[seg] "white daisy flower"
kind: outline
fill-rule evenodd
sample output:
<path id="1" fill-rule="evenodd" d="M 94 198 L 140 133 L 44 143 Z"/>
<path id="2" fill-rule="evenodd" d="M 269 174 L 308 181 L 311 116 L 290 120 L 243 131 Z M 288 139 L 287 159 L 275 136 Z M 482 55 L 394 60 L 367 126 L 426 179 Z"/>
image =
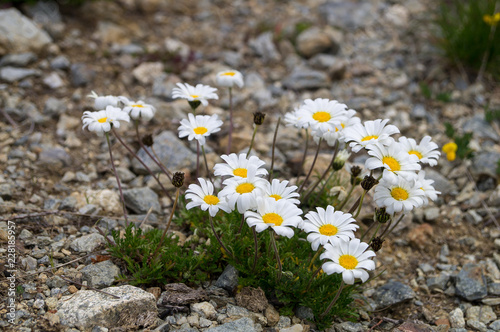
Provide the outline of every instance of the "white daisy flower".
<path id="1" fill-rule="evenodd" d="M 118 107 L 120 101 L 119 97 L 114 96 L 110 95 L 104 96 L 99 96 L 95 91 L 91 91 L 91 94 L 86 96 L 95 99 L 94 104 L 94 108 L 97 110 L 104 110 L 109 106 Z"/>
<path id="2" fill-rule="evenodd" d="M 322 138 L 326 141 L 329 146 L 334 146 L 337 141 L 344 142 L 344 129 L 352 126 L 356 124 L 360 123 L 361 119 L 355 116 L 356 112 L 355 110 L 349 109 L 346 113 L 346 117 L 342 120 L 341 120 L 339 124 L 333 128 L 329 128 L 325 131 L 319 129 L 315 132 L 311 133 L 316 143 L 318 143 L 320 138 Z"/>
<path id="3" fill-rule="evenodd" d="M 399 143 L 393 142 L 394 143 L 387 147 L 382 145 L 367 145 L 368 153 L 371 157 L 366 160 L 365 167 L 370 170 L 374 170 L 382 167 L 386 170 L 392 172 L 397 175 L 405 177 L 407 179 L 411 179 L 416 177 L 416 172 L 422 168 L 418 163 L 418 157 L 414 155 L 411 155 L 401 150 Z"/>
<path id="4" fill-rule="evenodd" d="M 177 83 L 178 88 L 173 88 L 172 93 L 172 98 L 176 99 L 177 98 L 187 99 L 189 101 L 199 101 L 205 106 L 209 105 L 207 99 L 218 99 L 218 95 L 216 93 L 217 89 L 209 86 L 208 85 L 198 84 L 194 87 L 186 83 Z"/>
<path id="5" fill-rule="evenodd" d="M 257 176 L 264 176 L 268 174 L 267 170 L 261 167 L 266 163 L 254 155 L 247 159 L 247 155 L 244 153 L 237 155 L 233 153 L 229 155 L 222 155 L 221 158 L 227 163 L 217 163 L 214 167 L 214 175 L 223 177 L 224 176 L 229 176 L 239 178 L 247 178 L 248 167 L 251 165 L 257 168 L 256 173 Z"/>
<path id="6" fill-rule="evenodd" d="M 216 114 L 211 116 L 207 115 L 197 115 L 195 116 L 189 112 L 188 119 L 181 120 L 181 124 L 178 128 L 179 132 L 179 137 L 182 138 L 188 136 L 188 140 L 196 139 L 199 141 L 200 145 L 204 145 L 206 141 L 206 137 L 210 136 L 210 134 L 220 131 L 223 122 L 219 120 Z"/>
<path id="7" fill-rule="evenodd" d="M 231 88 L 235 85 L 237 85 L 241 89 L 244 85 L 243 75 L 238 71 L 234 70 L 225 70 L 227 71 L 222 71 L 216 74 L 216 83 L 218 86 Z"/>
<path id="8" fill-rule="evenodd" d="M 210 216 L 214 217 L 220 209 L 226 212 L 230 212 L 232 211 L 225 199 L 214 195 L 214 187 L 212 183 L 202 178 L 197 178 L 201 186 L 194 184 L 189 185 L 185 195 L 186 199 L 190 199 L 192 201 L 188 203 L 187 202 L 186 207 L 188 210 L 194 207 L 199 206 L 204 211 L 209 211 Z"/>
<path id="9" fill-rule="evenodd" d="M 346 241 L 350 239 L 354 238 L 354 233 L 359 226 L 355 224 L 356 220 L 352 218 L 352 214 L 339 211 L 335 211 L 332 205 L 328 205 L 326 210 L 320 207 L 316 208 L 317 212 L 311 211 L 306 214 L 304 222 L 299 226 L 308 234 L 307 239 L 311 244 L 313 250 L 317 251 L 320 245 L 324 245 L 329 242 L 334 245 L 337 245 L 339 239 Z"/>
<path id="10" fill-rule="evenodd" d="M 421 189 L 422 184 L 414 180 L 406 180 L 405 178 L 398 176 L 391 172 L 385 172 L 379 183 L 375 188 L 373 199 L 378 207 L 385 207 L 387 213 L 393 215 L 394 213 L 403 211 L 405 213 L 410 211 L 415 207 L 421 207 L 424 203 L 425 192 Z"/>
<path id="11" fill-rule="evenodd" d="M 434 180 L 431 180 L 425 179 L 425 171 L 420 171 L 419 173 L 418 171 L 418 176 L 417 180 L 421 185 L 420 189 L 422 189 L 424 193 L 424 202 L 427 206 L 429 199 L 433 201 L 437 200 L 437 196 L 442 193 L 441 192 L 436 190 L 432 184 L 434 183 Z"/>
<path id="12" fill-rule="evenodd" d="M 376 256 L 375 252 L 366 249 L 370 246 L 356 238 L 348 241 L 339 240 L 339 244 L 336 247 L 328 243 L 324 245 L 325 251 L 319 258 L 332 260 L 324 263 L 322 266 L 324 272 L 329 275 L 335 273 L 341 273 L 344 282 L 350 285 L 354 284 L 355 278 L 359 278 L 363 282 L 368 281 L 369 275 L 366 270 L 370 271 L 375 269 L 375 262 L 369 258 Z"/>
<path id="13" fill-rule="evenodd" d="M 303 127 L 308 125 L 314 130 L 319 130 L 326 133 L 329 129 L 334 131 L 336 126 L 340 125 L 341 122 L 344 121 L 347 113 L 347 106 L 336 101 L 327 99 L 318 98 L 314 100 L 306 99 L 303 104 L 296 112 L 299 119 L 298 124 Z"/>
<path id="14" fill-rule="evenodd" d="M 132 101 L 125 97 L 121 96 L 120 95 L 119 99 L 124 105 L 123 111 L 129 114 L 131 118 L 135 120 L 142 119 L 148 121 L 152 119 L 156 111 L 155 107 L 149 104 L 146 104 L 144 101 L 140 100 L 136 102 Z"/>
<path id="15" fill-rule="evenodd" d="M 301 121 L 302 117 L 299 113 L 298 115 L 298 110 L 296 107 L 293 112 L 286 112 L 284 120 L 287 127 L 293 126 L 297 128 L 302 128 L 306 129 L 310 126 L 308 122 Z"/>
<path id="16" fill-rule="evenodd" d="M 82 117 L 83 125 L 82 129 L 88 128 L 88 130 L 96 132 L 101 137 L 103 133 L 111 131 L 112 127 L 119 129 L 120 125 L 120 121 L 124 121 L 129 122 L 130 118 L 128 114 L 124 112 L 119 108 L 111 106 L 107 106 L 105 110 L 98 111 L 94 112 L 86 111 L 84 112 Z"/>
<path id="17" fill-rule="evenodd" d="M 344 129 L 343 133 L 345 142 L 350 143 L 350 146 L 353 152 L 357 152 L 368 145 L 373 144 L 390 146 L 394 140 L 390 135 L 401 132 L 395 125 L 386 125 L 389 120 L 387 119 L 384 120 L 378 119 L 374 121 L 367 121 L 362 124 L 358 123 Z"/>
<path id="18" fill-rule="evenodd" d="M 246 178 L 232 178 L 226 179 L 222 184 L 226 186 L 219 193 L 220 197 L 226 197 L 229 206 L 232 210 L 236 206 L 240 214 L 250 209 L 255 209 L 257 205 L 256 198 L 264 195 L 264 189 L 268 181 L 256 175 L 257 167 L 249 166 Z"/>
<path id="19" fill-rule="evenodd" d="M 270 227 L 279 235 L 290 238 L 294 236 L 294 231 L 292 227 L 297 227 L 302 222 L 302 218 L 299 216 L 302 214 L 302 210 L 286 201 L 282 200 L 277 201 L 271 197 L 266 198 L 258 197 L 256 202 L 257 206 L 256 212 L 250 211 L 245 212 L 244 216 L 249 227 L 255 226 L 256 232 L 261 232 Z"/>
<path id="20" fill-rule="evenodd" d="M 407 153 L 412 155 L 416 155 L 421 163 L 425 163 L 431 166 L 437 165 L 440 155 L 439 148 L 437 144 L 430 141 L 433 139 L 429 136 L 425 136 L 418 145 L 415 140 L 411 138 L 407 138 L 403 136 L 399 138 L 400 148 Z"/>
<path id="21" fill-rule="evenodd" d="M 271 183 L 267 182 L 266 186 L 264 189 L 265 194 L 263 195 L 266 197 L 273 197 L 276 201 L 281 200 L 285 200 L 292 204 L 299 205 L 301 201 L 296 198 L 301 196 L 296 190 L 299 188 L 296 186 L 292 186 L 288 187 L 289 181 L 285 180 L 281 181 L 277 179 L 273 179 Z"/>

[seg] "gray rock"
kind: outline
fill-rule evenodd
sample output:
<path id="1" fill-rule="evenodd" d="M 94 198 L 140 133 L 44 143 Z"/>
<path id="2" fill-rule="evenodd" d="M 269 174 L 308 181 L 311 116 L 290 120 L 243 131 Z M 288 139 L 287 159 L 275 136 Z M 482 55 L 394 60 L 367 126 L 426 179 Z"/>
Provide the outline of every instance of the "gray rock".
<path id="1" fill-rule="evenodd" d="M 185 168 L 190 170 L 195 170 L 196 164 L 196 154 L 186 147 L 183 142 L 179 139 L 177 135 L 169 131 L 164 131 L 154 138 L 154 143 L 153 147 L 160 160 L 168 169 L 173 171 Z M 141 148 L 137 154 L 153 172 L 159 172 L 160 168 L 151 160 L 145 151 Z M 134 172 L 138 174 L 149 174 L 143 166 L 134 158 L 132 165 Z"/>
<path id="2" fill-rule="evenodd" d="M 430 207 L 425 209 L 424 214 L 425 220 L 430 221 L 434 221 L 438 219 L 440 215 L 440 211 L 439 207 Z"/>
<path id="3" fill-rule="evenodd" d="M 69 197 L 66 197 L 62 200 L 60 205 L 59 205 L 58 209 L 62 211 L 71 211 L 75 209 L 76 208 L 77 200 L 76 198 L 72 196 L 67 196 Z"/>
<path id="4" fill-rule="evenodd" d="M 65 70 L 69 68 L 70 68 L 71 63 L 69 59 L 65 56 L 64 55 L 60 55 L 51 60 L 50 63 L 51 68 L 56 69 L 60 69 Z"/>
<path id="5" fill-rule="evenodd" d="M 76 63 L 70 66 L 70 75 L 71 83 L 76 87 L 85 86 L 93 81 L 96 75 L 95 71 L 87 65 L 82 63 Z"/>
<path id="6" fill-rule="evenodd" d="M 419 119 L 423 119 L 427 118 L 428 115 L 424 105 L 422 104 L 416 104 L 412 109 L 410 113 L 410 115 L 412 118 Z"/>
<path id="7" fill-rule="evenodd" d="M 72 241 L 70 245 L 71 249 L 78 252 L 90 252 L 94 251 L 97 247 L 105 243 L 105 239 L 102 235 L 95 233 L 91 233 L 93 234 L 85 235 Z"/>
<path id="8" fill-rule="evenodd" d="M 222 274 L 220 275 L 215 284 L 216 287 L 222 288 L 226 290 L 231 293 L 233 293 L 238 285 L 238 271 L 231 265 L 227 265 Z"/>
<path id="9" fill-rule="evenodd" d="M 247 309 L 243 307 L 235 305 L 229 304 L 227 304 L 226 309 L 226 313 L 228 317 L 245 317 L 250 315 L 250 311 Z"/>
<path id="10" fill-rule="evenodd" d="M 329 76 L 332 80 L 337 80 L 343 78 L 347 66 L 347 62 L 335 56 L 327 54 L 317 54 L 308 61 L 308 63 L 312 68 L 320 70 L 325 70 L 328 72 Z"/>
<path id="11" fill-rule="evenodd" d="M 46 146 L 42 146 L 42 150 L 39 155 L 38 161 L 38 165 L 45 167 L 49 170 L 58 171 L 64 167 L 71 165 L 72 160 L 70 156 L 63 148 Z"/>
<path id="12" fill-rule="evenodd" d="M 488 293 L 489 295 L 500 296 L 500 283 L 489 283 L 488 286 Z"/>
<path id="13" fill-rule="evenodd" d="M 327 21 L 329 25 L 339 27 L 345 30 L 350 30 L 368 26 L 373 24 L 379 17 L 378 9 L 374 3 L 368 2 L 356 2 L 334 1 L 331 0 L 318 7 L 319 12 Z"/>
<path id="14" fill-rule="evenodd" d="M 472 166 L 470 167 L 471 173 L 475 176 L 479 176 L 484 174 L 490 176 L 488 177 L 496 178 L 496 169 L 498 160 L 500 160 L 500 153 L 496 152 L 481 152 L 474 156 L 472 163 Z"/>
<path id="15" fill-rule="evenodd" d="M 0 10 L 0 53 L 6 53 L 6 51 L 13 53 L 21 53 L 31 51 L 36 53 L 42 50 L 52 42 L 52 40 L 46 32 L 40 29 L 28 18 L 23 15 L 15 8 L 10 8 L 8 9 Z"/>
<path id="16" fill-rule="evenodd" d="M 320 53 L 324 53 L 337 54 L 341 46 L 332 38 L 332 34 L 327 30 L 314 26 L 300 33 L 297 38 L 296 42 L 297 50 L 304 56 L 308 58 L 312 56 Z"/>
<path id="17" fill-rule="evenodd" d="M 123 192 L 125 203 L 127 207 L 136 213 L 141 214 L 146 214 L 152 206 L 152 213 L 161 213 L 161 207 L 158 199 L 158 195 L 154 191 L 148 187 L 141 188 L 136 188 L 125 190 Z"/>
<path id="18" fill-rule="evenodd" d="M 159 62 L 146 62 L 142 63 L 132 71 L 133 77 L 139 82 L 145 85 L 153 83 L 156 78 L 162 75 L 164 71 L 164 67 L 163 63 Z"/>
<path id="19" fill-rule="evenodd" d="M 472 263 L 467 263 L 458 274 L 456 278 L 456 291 L 457 295 L 464 298 L 469 301 L 473 301 L 483 299 L 487 294 L 487 284 L 482 271 L 482 266 Z"/>
<path id="20" fill-rule="evenodd" d="M 256 38 L 249 41 L 249 46 L 253 49 L 255 53 L 262 57 L 266 61 L 277 61 L 281 59 L 281 56 L 276 47 L 273 40 L 273 33 L 268 31 L 261 34 Z"/>
<path id="21" fill-rule="evenodd" d="M 165 100 L 171 100 L 172 91 L 176 86 L 175 84 L 181 80 L 175 75 L 168 75 L 162 72 L 162 74 L 154 78 L 152 89 L 153 96 L 161 98 Z"/>
<path id="22" fill-rule="evenodd" d="M 128 285 L 118 287 L 111 287 L 102 290 L 117 297 L 89 290 L 82 290 L 70 296 L 66 296 L 61 299 L 58 304 L 57 311 L 61 324 L 65 326 L 78 328 L 84 330 L 90 329 L 94 326 L 100 326 L 110 328 L 118 326 L 125 326 L 129 325 L 144 328 L 156 326 L 157 312 L 154 295 L 139 288 Z"/>
<path id="23" fill-rule="evenodd" d="M 42 25 L 46 25 L 52 23 L 62 23 L 62 18 L 59 10 L 59 6 L 57 2 L 52 0 L 48 0 L 44 1 L 38 1 L 31 6 L 26 7 L 27 13 L 32 17 L 34 21 Z"/>
<path id="24" fill-rule="evenodd" d="M 9 66 L 0 69 L 0 79 L 10 83 L 14 82 L 19 81 L 28 77 L 34 76 L 38 76 L 42 73 L 40 71 L 33 69 L 18 68 Z"/>
<path id="25" fill-rule="evenodd" d="M 311 322 L 314 318 L 314 314 L 312 309 L 308 307 L 303 306 L 299 306 L 296 310 L 295 313 L 296 317 L 300 319 L 307 320 L 311 320 Z"/>
<path id="26" fill-rule="evenodd" d="M 64 81 L 62 79 L 57 72 L 53 72 L 43 78 L 43 83 L 48 87 L 52 89 L 57 89 L 65 85 Z"/>
<path id="27" fill-rule="evenodd" d="M 33 237 L 33 233 L 26 229 L 22 229 L 21 232 L 18 237 L 21 240 L 25 240 L 30 238 Z"/>
<path id="28" fill-rule="evenodd" d="M 490 306 L 473 306 L 469 308 L 468 308 L 466 312 L 466 316 L 467 320 L 473 320 L 481 322 L 485 324 L 487 324 L 497 319 L 497 316 Z"/>
<path id="29" fill-rule="evenodd" d="M 487 332 L 487 328 L 485 324 L 481 322 L 474 320 L 468 320 L 466 325 L 478 331 L 483 332 Z"/>
<path id="30" fill-rule="evenodd" d="M 285 316 L 280 316 L 278 323 L 276 324 L 276 328 L 280 328 L 279 329 L 285 328 L 291 326 L 291 319 L 289 317 Z"/>
<path id="31" fill-rule="evenodd" d="M 0 185 L 0 197 L 4 200 L 11 200 L 12 198 L 13 188 L 11 184 L 7 183 L 3 183 L 1 184 Z"/>
<path id="32" fill-rule="evenodd" d="M 366 331 L 366 327 L 361 324 L 362 323 L 346 322 L 342 322 L 344 323 L 336 324 L 335 325 L 335 330 L 341 332 L 361 332 Z"/>
<path id="33" fill-rule="evenodd" d="M 425 273 L 427 273 L 435 271 L 435 268 L 431 265 L 427 263 L 423 263 L 419 265 L 419 268 Z"/>
<path id="34" fill-rule="evenodd" d="M 196 290 L 189 287 L 184 284 L 180 283 L 174 283 L 165 285 L 165 291 L 161 293 L 161 294 L 157 302 L 158 306 L 184 306 L 188 305 L 192 303 L 197 303 L 203 301 L 208 300 L 207 293 L 203 290 Z"/>
<path id="35" fill-rule="evenodd" d="M 34 53 L 30 52 L 26 52 L 28 53 L 12 54 L 8 54 L 4 56 L 0 59 L 0 67 L 7 66 L 23 67 L 26 66 L 32 62 L 36 61 L 37 57 Z"/>
<path id="36" fill-rule="evenodd" d="M 68 285 L 68 282 L 67 282 L 60 277 L 59 276 L 55 276 L 49 279 L 48 279 L 46 283 L 49 288 L 63 288 L 63 287 Z"/>
<path id="37" fill-rule="evenodd" d="M 205 330 L 207 332 L 256 332 L 261 330 L 257 330 L 254 324 L 253 320 L 247 317 L 243 317 L 243 318 L 224 324 L 216 327 Z"/>
<path id="38" fill-rule="evenodd" d="M 373 298 L 376 303 L 376 309 L 384 308 L 392 305 L 401 303 L 405 301 L 413 299 L 415 295 L 414 291 L 408 286 L 400 282 L 396 281 L 391 281 L 376 289 Z"/>
<path id="39" fill-rule="evenodd" d="M 446 273 L 442 273 L 438 276 L 427 279 L 427 287 L 431 290 L 439 289 L 444 291 L 450 279 L 450 275 Z"/>
<path id="40" fill-rule="evenodd" d="M 464 315 L 463 311 L 459 308 L 457 308 L 455 309 L 449 313 L 449 320 L 452 328 L 464 328 L 465 326 L 465 322 Z"/>
<path id="41" fill-rule="evenodd" d="M 449 180 L 442 175 L 438 172 L 432 169 L 427 168 L 426 171 L 426 179 L 433 180 L 434 180 L 433 186 L 434 186 L 436 190 L 441 192 L 443 196 L 446 195 L 454 195 L 458 193 L 458 189 L 455 183 Z"/>
<path id="42" fill-rule="evenodd" d="M 120 269 L 114 264 L 109 260 L 89 265 L 81 270 L 82 274 L 82 280 L 87 281 L 89 286 L 96 288 L 102 288 L 111 286 L 114 282 L 116 277 L 118 277 L 120 273 Z"/>
<path id="43" fill-rule="evenodd" d="M 67 105 L 65 101 L 52 97 L 50 97 L 46 100 L 43 112 L 45 114 L 52 117 L 57 116 L 61 114 L 66 112 L 67 108 Z"/>
<path id="44" fill-rule="evenodd" d="M 474 133 L 474 138 L 481 138 L 490 139 L 498 142 L 500 138 L 496 132 L 491 126 L 484 118 L 484 115 L 476 115 L 463 124 L 463 132 L 470 132 Z"/>
<path id="45" fill-rule="evenodd" d="M 21 267 L 26 271 L 32 271 L 36 269 L 37 264 L 37 260 L 34 258 L 30 256 L 26 256 L 26 257 L 21 258 Z"/>
<path id="46" fill-rule="evenodd" d="M 493 322 L 488 326 L 489 328 L 490 329 L 494 331 L 500 331 L 500 320 L 496 320 Z"/>
<path id="47" fill-rule="evenodd" d="M 293 70 L 291 74 L 284 79 L 283 84 L 286 88 L 294 90 L 309 89 L 315 89 L 324 87 L 328 87 L 330 84 L 328 75 L 323 72 L 314 70 L 304 67 L 300 67 Z"/>

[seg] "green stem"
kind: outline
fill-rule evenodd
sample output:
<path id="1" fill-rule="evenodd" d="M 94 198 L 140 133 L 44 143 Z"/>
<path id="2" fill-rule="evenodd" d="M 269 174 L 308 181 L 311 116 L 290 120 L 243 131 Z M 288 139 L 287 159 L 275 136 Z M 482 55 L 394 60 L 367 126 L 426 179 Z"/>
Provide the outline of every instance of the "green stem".
<path id="1" fill-rule="evenodd" d="M 382 239 L 386 233 L 389 229 L 392 223 L 392 217 L 388 222 L 386 227 L 380 236 Z"/>
<path id="2" fill-rule="evenodd" d="M 351 196 L 352 193 L 355 187 L 355 184 L 352 184 L 350 189 L 346 197 L 342 202 L 338 208 L 336 209 L 338 210 L 342 210 L 342 209 L 348 201 Z"/>
<path id="3" fill-rule="evenodd" d="M 394 231 L 394 230 L 398 225 L 403 218 L 404 218 L 405 214 L 402 214 L 398 220 L 386 235 L 380 239 L 384 239 L 388 235 Z"/>
<path id="4" fill-rule="evenodd" d="M 176 193 L 175 199 L 173 205 L 169 218 L 167 225 L 163 233 L 159 243 L 155 251 L 151 257 L 150 261 L 153 263 L 162 246 L 166 235 L 171 224 L 172 219 L 176 208 L 179 196 L 180 188 L 177 188 Z"/>
<path id="5" fill-rule="evenodd" d="M 139 121 L 137 120 L 136 119 L 135 124 L 136 136 L 141 147 L 146 153 L 157 165 L 162 171 L 166 174 L 170 181 L 172 181 L 172 179 L 170 173 L 163 163 L 162 163 L 154 157 L 144 145 L 140 136 L 138 126 Z"/>
<path id="6" fill-rule="evenodd" d="M 308 266 L 308 271 L 311 268 L 317 258 L 321 253 L 323 251 L 324 247 L 320 246 L 322 247 L 318 248 L 317 252 L 315 254 L 312 258 Z"/>
<path id="7" fill-rule="evenodd" d="M 255 229 L 255 227 L 252 227 L 253 234 L 254 240 L 255 251 L 254 256 L 254 261 L 253 265 L 252 272 L 255 272 L 256 264 L 257 264 L 258 252 L 258 244 L 257 233 Z"/>
<path id="8" fill-rule="evenodd" d="M 196 179 L 200 178 L 199 177 L 199 167 L 200 151 L 200 145 L 198 139 L 197 141 L 197 150 L 196 167 Z"/>
<path id="9" fill-rule="evenodd" d="M 112 153 L 112 149 L 108 132 L 105 133 L 105 134 L 109 150 L 111 164 L 115 175 L 119 190 L 122 203 L 124 217 L 127 228 L 128 226 L 128 221 L 126 209 L 125 202 L 122 189 L 120 180 L 117 171 L 115 167 L 114 160 Z"/>
<path id="10" fill-rule="evenodd" d="M 378 223 L 377 227 L 374 233 L 371 237 L 369 241 L 366 243 L 370 244 L 373 239 L 374 239 L 381 227 L 381 223 Z"/>
<path id="11" fill-rule="evenodd" d="M 319 180 L 313 185 L 311 189 L 308 188 L 308 190 L 303 200 L 305 203 L 307 200 L 307 199 L 310 195 L 315 189 L 318 185 L 326 176 L 326 175 L 328 172 L 332 167 L 338 152 L 338 141 L 336 141 L 334 148 L 334 152 L 330 163 L 323 173 Z"/>
<path id="12" fill-rule="evenodd" d="M 306 136 L 305 141 L 305 146 L 304 153 L 302 159 L 300 168 L 299 172 L 299 176 L 302 173 L 306 157 L 308 151 L 309 143 L 309 136 L 308 129 L 305 129 Z"/>
<path id="13" fill-rule="evenodd" d="M 210 170 L 208 166 L 205 150 L 203 145 L 202 144 L 201 148 L 204 160 L 205 165 L 207 172 L 207 177 L 209 178 L 210 182 L 214 183 L 213 182 L 210 174 Z"/>
<path id="14" fill-rule="evenodd" d="M 219 243 L 226 253 L 232 257 L 234 260 L 234 254 L 228 250 L 228 249 L 223 243 L 221 239 L 215 230 L 213 223 L 213 220 L 211 215 L 209 213 L 209 220 L 212 230 L 214 234 L 214 235 Z"/>
<path id="15" fill-rule="evenodd" d="M 278 282 L 281 278 L 282 272 L 282 266 L 276 243 L 275 239 L 274 238 L 274 232 L 271 228 L 270 230 L 270 240 L 274 250 L 276 259 L 278 264 L 278 269 L 277 278 Z"/>
<path id="16" fill-rule="evenodd" d="M 251 151 L 254 143 L 255 136 L 257 131 L 258 125 L 254 125 L 254 129 L 251 140 L 249 148 L 246 155 L 247 155 L 247 158 L 249 158 L 250 154 Z"/>
<path id="17" fill-rule="evenodd" d="M 373 227 L 376 223 L 378 223 L 375 219 L 366 230 L 360 238 L 360 241 L 364 240 L 363 239 L 367 234 Z"/>
<path id="18" fill-rule="evenodd" d="M 340 287 L 336 294 L 334 298 L 331 302 L 327 308 L 320 316 L 320 318 L 324 317 L 331 309 L 338 299 L 345 285 L 344 281 L 342 280 Z"/>
<path id="19" fill-rule="evenodd" d="M 301 193 L 304 187 L 312 172 L 318 156 L 321 144 L 323 139 L 321 138 L 320 138 L 318 143 L 318 147 L 315 154 L 311 167 L 307 175 L 298 191 L 299 195 Z"/>
<path id="20" fill-rule="evenodd" d="M 320 267 L 316 270 L 315 271 L 312 275 L 310 279 L 306 288 L 306 291 L 309 290 L 310 286 L 311 286 L 312 282 L 314 279 L 319 273 L 322 269 L 322 268 L 321 264 Z"/>
<path id="21" fill-rule="evenodd" d="M 275 148 L 278 130 L 280 123 L 281 117 L 279 117 L 277 122 L 273 138 L 272 148 L 272 152 L 271 163 L 268 181 L 271 182 L 272 178 L 273 170 L 274 166 L 275 154 Z"/>
<path id="22" fill-rule="evenodd" d="M 229 135 L 228 140 L 227 155 L 229 155 L 231 150 L 232 141 L 233 123 L 233 112 L 232 93 L 232 89 L 233 88 L 229 87 L 229 94 L 230 112 L 230 120 Z"/>

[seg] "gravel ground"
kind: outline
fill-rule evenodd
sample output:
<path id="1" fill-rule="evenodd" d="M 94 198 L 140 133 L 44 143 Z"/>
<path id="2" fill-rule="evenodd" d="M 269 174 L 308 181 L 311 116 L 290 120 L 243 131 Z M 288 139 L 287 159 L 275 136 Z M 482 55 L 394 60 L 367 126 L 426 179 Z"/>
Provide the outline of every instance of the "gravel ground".
<path id="1" fill-rule="evenodd" d="M 428 173 L 442 194 L 436 202 L 406 217 L 376 257 L 377 271 L 386 271 L 366 286 L 363 294 L 368 304 L 359 310 L 359 322 L 337 322 L 329 331 L 500 331 L 500 226 L 500 188 L 495 170 L 500 153 L 498 124 L 484 121 L 484 106 L 500 109 L 500 90 L 493 82 L 473 83 L 467 75 L 449 66 L 433 43 L 431 18 L 433 1 L 405 0 L 337 1 L 318 0 L 300 1 L 194 1 L 122 0 L 87 2 L 80 7 L 60 6 L 49 0 L 18 10 L 5 5 L 0 14 L 0 105 L 3 114 L 0 123 L 0 213 L 1 266 L 0 293 L 6 299 L 11 283 L 8 259 L 9 220 L 16 222 L 16 285 L 24 289 L 12 309 L 7 301 L 0 303 L 0 326 L 7 331 L 120 331 L 139 330 L 170 331 L 315 331 L 306 311 L 298 311 L 294 317 L 280 316 L 273 305 L 245 308 L 247 301 L 230 293 L 238 279 L 229 267 L 220 278 L 198 290 L 174 283 L 161 288 L 142 289 L 123 284 L 116 286 L 115 277 L 124 272 L 111 260 L 99 262 L 99 255 L 105 254 L 105 239 L 93 228 L 98 220 L 101 228 L 123 228 L 117 186 L 110 167 L 105 141 L 81 128 L 81 113 L 91 104 L 86 96 L 93 90 L 101 94 L 124 95 L 153 104 L 159 111 L 148 129 L 162 145 L 165 155 L 175 154 L 176 168 L 187 173 L 187 181 L 193 180 L 195 146 L 185 140 L 176 144 L 177 126 L 189 109 L 185 101 L 170 99 L 175 82 L 214 84 L 214 74 L 223 69 L 236 68 L 245 75 L 245 87 L 235 92 L 236 120 L 234 151 L 248 146 L 252 131 L 252 113 L 258 110 L 267 113 L 266 122 L 258 133 L 254 151 L 268 163 L 273 132 L 278 117 L 298 106 L 306 98 L 327 98 L 339 100 L 357 111 L 362 120 L 390 119 L 404 135 L 418 139 L 428 134 L 441 146 L 449 141 L 443 132 L 447 121 L 460 131 L 474 132 L 470 146 L 476 151 L 473 160 L 448 162 L 444 157 Z M 115 146 L 117 166 L 124 184 L 130 214 L 142 221 L 152 201 L 155 207 L 147 223 L 156 228 L 173 204 L 119 145 Z M 295 181 L 294 165 L 303 148 L 295 130 L 281 126 L 276 165 L 282 177 Z M 227 132 L 222 130 L 208 145 L 208 162 L 213 165 L 225 151 Z M 229 97 L 222 91 L 219 100 L 206 107 L 206 113 L 225 116 Z M 81 289 L 82 283 L 121 297 L 119 301 L 106 294 Z M 427 83 L 435 97 L 424 98 L 419 83 Z M 124 137 L 136 149 L 133 135 L 122 131 Z M 450 101 L 439 101 L 435 96 L 443 92 Z M 15 312 L 15 326 L 8 322 L 11 310 Z M 351 162 L 363 162 L 361 156 Z"/>

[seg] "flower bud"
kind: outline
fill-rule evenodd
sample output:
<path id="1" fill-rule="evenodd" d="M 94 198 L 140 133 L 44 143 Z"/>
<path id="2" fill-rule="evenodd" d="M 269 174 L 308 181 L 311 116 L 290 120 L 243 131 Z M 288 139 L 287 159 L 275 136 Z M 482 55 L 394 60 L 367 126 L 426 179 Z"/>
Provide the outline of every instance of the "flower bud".
<path id="1" fill-rule="evenodd" d="M 364 177 L 364 178 L 361 182 L 361 186 L 364 190 L 368 191 L 376 185 L 379 181 L 372 176 L 368 175 Z"/>
<path id="2" fill-rule="evenodd" d="M 370 246 L 373 250 L 374 252 L 378 252 L 382 247 L 383 243 L 385 240 L 380 238 L 381 237 L 376 237 L 371 241 Z"/>
<path id="3" fill-rule="evenodd" d="M 184 182 L 184 173 L 182 172 L 175 172 L 172 177 L 172 184 L 177 188 L 179 188 L 183 186 Z"/>
<path id="4" fill-rule="evenodd" d="M 257 125 L 262 125 L 264 121 L 265 117 L 265 114 L 261 112 L 255 112 L 254 114 L 253 112 L 254 118 L 254 124 Z"/>
<path id="5" fill-rule="evenodd" d="M 386 212 L 386 208 L 385 207 L 381 207 L 383 208 L 375 209 L 375 213 L 376 219 L 379 223 L 385 223 L 391 219 L 391 215 Z"/>
<path id="6" fill-rule="evenodd" d="M 201 101 L 199 100 L 191 100 L 193 101 L 188 101 L 189 104 L 193 111 L 195 111 L 197 107 L 198 108 L 201 104 Z"/>
<path id="7" fill-rule="evenodd" d="M 355 165 L 354 164 L 351 168 L 351 176 L 355 178 L 356 177 L 360 175 L 361 173 L 361 168 L 359 166 Z"/>
<path id="8" fill-rule="evenodd" d="M 142 142 L 145 146 L 150 147 L 153 145 L 153 139 L 151 134 L 147 134 L 149 135 L 145 135 L 142 139 Z"/>

